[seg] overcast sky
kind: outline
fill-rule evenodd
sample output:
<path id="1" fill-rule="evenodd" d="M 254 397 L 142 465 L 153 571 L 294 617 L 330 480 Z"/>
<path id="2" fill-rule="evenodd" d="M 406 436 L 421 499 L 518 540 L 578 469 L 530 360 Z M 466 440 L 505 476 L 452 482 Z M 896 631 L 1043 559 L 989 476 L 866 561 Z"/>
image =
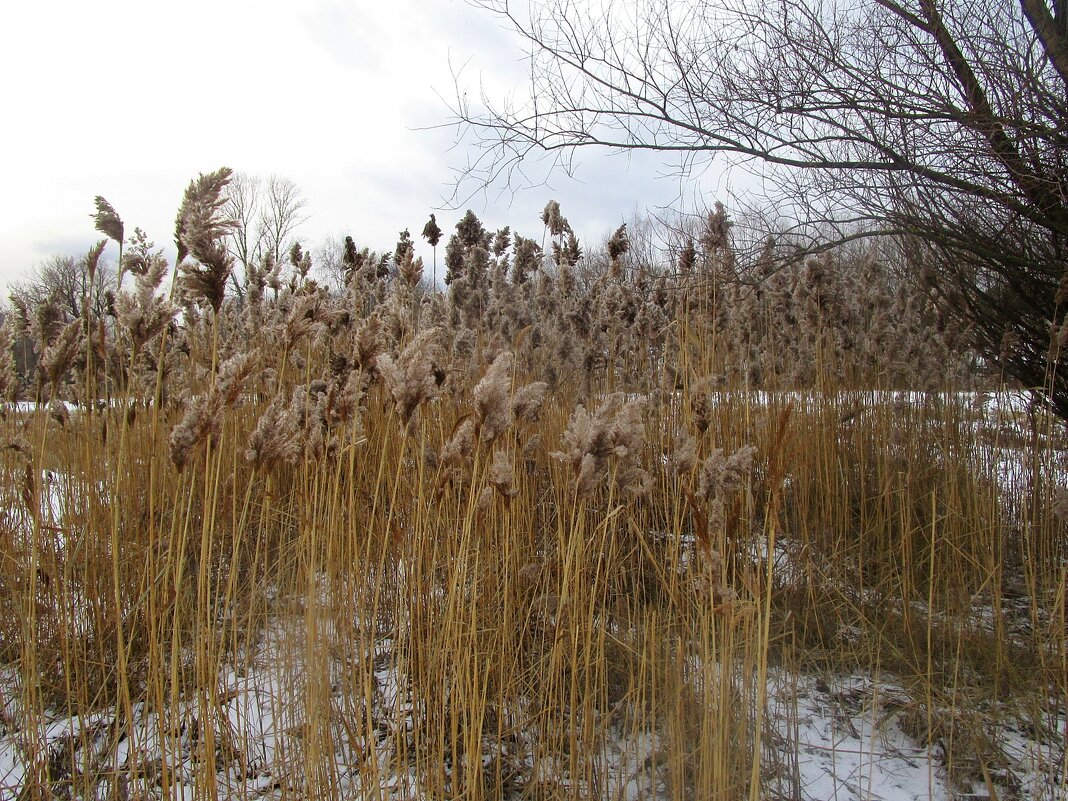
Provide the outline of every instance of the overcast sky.
<path id="1" fill-rule="evenodd" d="M 307 220 L 298 234 L 312 248 L 327 235 L 352 234 L 359 244 L 381 250 L 392 247 L 401 228 L 410 228 L 429 264 L 429 250 L 418 236 L 431 210 L 447 234 L 464 211 L 443 210 L 455 170 L 466 162 L 464 146 L 454 147 L 455 130 L 424 130 L 449 121 L 448 99 L 455 96 L 453 72 L 460 70 L 460 84 L 476 93 L 481 82 L 494 97 L 522 85 L 526 72 L 520 43 L 492 17 L 460 0 L 302 0 L 97 0 L 34 0 L 8 6 L 0 39 L 1 177 L 0 289 L 52 254 L 82 255 L 98 237 L 90 218 L 96 194 L 106 197 L 124 220 L 128 234 L 138 225 L 173 258 L 173 222 L 184 188 L 195 175 L 224 166 L 255 175 L 276 174 L 296 182 L 305 197 Z M 679 181 L 661 176 L 671 167 L 657 158 L 585 154 L 576 181 L 561 175 L 544 187 L 515 196 L 492 193 L 467 202 L 492 229 L 507 224 L 527 235 L 540 234 L 539 213 L 549 199 L 556 199 L 581 236 L 596 239 L 637 210 L 670 204 L 681 194 Z"/>

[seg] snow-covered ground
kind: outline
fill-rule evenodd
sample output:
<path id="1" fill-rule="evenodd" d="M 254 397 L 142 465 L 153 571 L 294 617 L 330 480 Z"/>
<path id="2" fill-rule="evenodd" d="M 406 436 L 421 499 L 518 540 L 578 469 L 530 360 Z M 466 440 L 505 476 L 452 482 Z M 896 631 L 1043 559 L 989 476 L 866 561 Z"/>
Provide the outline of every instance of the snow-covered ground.
<path id="1" fill-rule="evenodd" d="M 211 694 L 183 699 L 164 716 L 138 705 L 131 726 L 116 727 L 114 715 L 104 713 L 81 718 L 58 715 L 19 724 L 16 676 L 5 676 L 0 731 L 0 800 L 24 799 L 27 785 L 48 775 L 55 798 L 74 797 L 79 787 L 93 787 L 91 798 L 302 798 L 302 774 L 316 734 L 305 725 L 309 669 L 282 655 L 292 653 L 287 637 L 303 637 L 297 624 L 278 624 L 261 640 L 255 658 L 240 670 L 225 669 Z M 912 698 L 892 677 L 863 674 L 818 677 L 774 671 L 769 675 L 764 716 L 763 797 L 818 801 L 913 801 L 917 799 L 1006 799 L 1054 801 L 1068 798 L 1065 747 L 1068 723 L 1064 708 L 1033 711 L 996 710 L 986 731 L 969 733 L 988 747 L 975 749 L 975 764 L 961 764 L 963 748 L 953 748 L 954 776 L 946 769 L 950 751 L 942 733 L 927 741 L 929 718 L 957 714 L 954 710 L 926 709 L 925 700 Z M 315 757 L 335 798 L 428 799 L 414 766 L 397 755 L 409 751 L 414 711 L 389 640 L 382 639 L 357 660 L 330 663 L 321 682 L 330 708 Z M 600 797 L 622 801 L 672 798 L 670 777 L 657 732 L 610 726 L 600 752 L 587 757 L 598 766 Z M 558 767 L 531 757 L 532 734 L 521 733 L 504 744 L 485 739 L 482 769 L 492 772 L 504 761 L 513 775 L 514 799 Z M 369 705 L 342 698 L 342 669 L 366 675 Z"/>
<path id="2" fill-rule="evenodd" d="M 988 717 L 990 732 L 961 732 L 989 749 L 972 748 L 972 761 L 962 760 L 960 749 L 952 755 L 942 735 L 927 741 L 928 717 L 924 699 L 914 699 L 891 678 L 857 674 L 830 678 L 779 676 L 780 685 L 770 692 L 769 716 L 779 735 L 778 744 L 789 770 L 777 779 L 805 799 L 874 799 L 884 801 L 967 798 L 1065 799 L 1068 795 L 1065 755 L 1066 719 L 1064 709 L 1037 722 L 1004 710 Z M 957 710 L 937 709 L 932 711 L 935 732 L 940 717 L 957 714 Z"/>

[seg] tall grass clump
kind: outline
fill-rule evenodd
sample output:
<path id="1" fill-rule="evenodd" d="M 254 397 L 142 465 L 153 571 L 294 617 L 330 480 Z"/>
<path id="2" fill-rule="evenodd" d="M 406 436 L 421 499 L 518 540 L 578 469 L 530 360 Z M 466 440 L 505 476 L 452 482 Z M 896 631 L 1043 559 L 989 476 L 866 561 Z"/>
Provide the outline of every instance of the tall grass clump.
<path id="1" fill-rule="evenodd" d="M 384 261 L 347 243 L 342 291 L 320 285 L 299 245 L 284 265 L 269 259 L 247 271 L 241 297 L 229 297 L 225 168 L 190 183 L 177 220 L 178 276 L 139 229 L 121 252 L 127 284 L 107 321 L 68 320 L 47 306 L 0 330 L 0 471 L 0 712 L 13 757 L 4 790 L 20 797 L 251 797 L 602 798 L 759 798 L 789 787 L 782 733 L 768 722 L 786 675 L 890 674 L 909 692 L 908 720 L 920 741 L 943 742 L 946 771 L 963 786 L 997 766 L 963 727 L 971 710 L 1015 704 L 1042 722 L 1065 706 L 1065 510 L 1058 427 L 1034 404 L 1011 420 L 992 420 L 970 355 L 918 293 L 890 275 L 878 252 L 784 262 L 771 243 L 749 264 L 734 252 L 724 209 L 715 209 L 669 271 L 637 262 L 621 227 L 602 253 L 583 249 L 557 206 L 546 207 L 542 245 L 507 228 L 491 233 L 469 212 L 446 247 L 447 292 L 418 292 L 422 265 L 405 246 Z M 15 336 L 29 330 L 41 354 L 38 375 L 18 375 L 9 357 Z M 36 382 L 51 405 L 9 402 Z M 122 234 L 98 199 L 98 224 Z"/>

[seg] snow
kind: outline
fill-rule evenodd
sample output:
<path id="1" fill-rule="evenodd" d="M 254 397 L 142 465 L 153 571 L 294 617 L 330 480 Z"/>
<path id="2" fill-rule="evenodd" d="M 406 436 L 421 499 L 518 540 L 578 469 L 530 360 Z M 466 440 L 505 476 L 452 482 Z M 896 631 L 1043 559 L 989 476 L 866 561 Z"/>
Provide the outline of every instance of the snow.
<path id="1" fill-rule="evenodd" d="M 944 799 L 952 797 L 937 767 L 937 758 L 930 747 L 907 736 L 886 712 L 887 706 L 908 701 L 901 689 L 892 685 L 879 687 L 866 676 L 842 677 L 819 691 L 814 678 L 784 679 L 785 686 L 772 696 L 779 710 L 771 717 L 783 744 L 793 741 L 796 750 L 794 783 L 802 799 L 876 799 L 884 801 L 911 801 L 915 799 Z"/>
<path id="2" fill-rule="evenodd" d="M 95 797 L 104 798 L 119 785 L 140 790 L 142 798 L 203 798 L 204 759 L 213 759 L 217 797 L 278 798 L 300 792 L 300 775 L 311 732 L 305 724 L 301 698 L 310 678 L 306 668 L 288 657 L 287 637 L 301 636 L 298 625 L 277 623 L 246 670 L 224 669 L 211 692 L 186 698 L 162 715 L 137 705 L 132 724 L 118 731 L 113 714 L 48 718 L 0 735 L 0 801 L 18 800 L 28 778 L 63 762 L 87 775 L 97 774 Z M 921 700 L 913 699 L 892 677 L 864 674 L 821 677 L 773 671 L 768 679 L 762 784 L 764 797 L 787 797 L 805 801 L 940 801 L 958 798 L 992 798 L 984 782 L 972 787 L 954 786 L 946 774 L 941 743 L 923 741 L 914 720 L 925 715 Z M 412 707 L 390 639 L 381 639 L 364 658 L 370 671 L 373 727 L 339 725 L 339 715 L 331 714 L 328 735 L 334 752 L 327 756 L 333 789 L 347 797 L 398 799 L 428 798 L 414 767 L 395 757 L 413 731 Z M 1063 708 L 1038 727 L 1024 716 L 999 716 L 998 742 L 1006 759 L 991 780 L 998 797 L 1042 801 L 1068 798 L 1065 756 L 1066 719 Z M 588 756 L 598 767 L 604 798 L 632 801 L 670 799 L 669 780 L 658 733 L 611 725 L 599 752 Z M 566 779 L 566 767 L 553 759 L 532 757 L 532 734 L 521 734 L 512 745 L 484 742 L 483 769 L 503 758 L 526 773 L 527 786 L 551 779 L 584 795 L 592 789 Z M 4 679 L 5 721 L 16 719 L 17 677 L 9 673 Z M 338 664 L 330 665 L 330 704 L 339 705 Z"/>
<path id="3" fill-rule="evenodd" d="M 880 799 L 884 801 L 963 798 L 1068 799 L 1068 764 L 1065 760 L 1065 737 L 1068 727 L 1064 709 L 1046 717 L 1045 726 L 1036 726 L 1021 713 L 1002 709 L 987 717 L 987 725 L 997 727 L 989 741 L 995 753 L 986 756 L 986 775 L 956 787 L 946 774 L 944 745 L 938 737 L 928 744 L 919 732 L 926 727 L 926 710 L 923 699 L 914 699 L 889 677 L 877 678 L 860 673 L 826 680 L 810 676 L 779 676 L 780 688 L 770 693 L 782 707 L 770 714 L 782 743 L 792 742 L 796 749 L 796 786 L 802 799 Z M 960 714 L 959 710 L 942 710 L 937 715 Z M 972 772 L 983 774 L 981 765 Z"/>

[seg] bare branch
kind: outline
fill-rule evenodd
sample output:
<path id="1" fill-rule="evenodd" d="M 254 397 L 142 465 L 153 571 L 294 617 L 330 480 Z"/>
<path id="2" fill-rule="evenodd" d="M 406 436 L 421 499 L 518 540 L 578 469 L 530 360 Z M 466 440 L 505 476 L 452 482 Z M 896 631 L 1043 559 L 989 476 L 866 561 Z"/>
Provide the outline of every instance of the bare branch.
<path id="1" fill-rule="evenodd" d="M 526 50 L 530 64 L 529 90 L 503 99 L 473 103 L 458 84 L 454 111 L 459 141 L 474 141 L 476 154 L 460 173 L 457 185 L 489 186 L 523 180 L 529 163 L 571 172 L 578 154 L 589 148 L 654 151 L 678 157 L 683 177 L 719 158 L 756 174 L 802 241 L 895 233 L 911 240 L 911 253 L 939 274 L 937 293 L 988 353 L 995 353 L 1006 330 L 1029 342 L 1025 355 L 1006 367 L 1023 381 L 1046 385 L 1058 408 L 1068 417 L 1068 376 L 1047 373 L 1041 359 L 1050 324 L 1065 314 L 1054 300 L 1068 267 L 1068 11 L 1060 0 L 968 0 L 859 0 L 853 3 L 806 0 L 714 0 L 698 3 L 652 0 L 620 7 L 605 0 L 548 0 L 532 3 L 523 15 L 506 0 L 479 0 L 475 3 L 510 27 Z"/>

